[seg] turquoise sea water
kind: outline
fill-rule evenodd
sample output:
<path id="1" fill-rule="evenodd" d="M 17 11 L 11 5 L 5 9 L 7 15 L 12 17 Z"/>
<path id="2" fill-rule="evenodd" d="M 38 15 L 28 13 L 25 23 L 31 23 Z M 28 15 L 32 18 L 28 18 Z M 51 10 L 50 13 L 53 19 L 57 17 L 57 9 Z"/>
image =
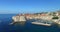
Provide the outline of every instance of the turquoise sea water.
<path id="1" fill-rule="evenodd" d="M 13 25 L 9 25 L 9 23 L 13 22 L 12 21 L 11 17 L 17 14 L 0 14 L 0 32 L 60 32 L 60 27 L 54 26 L 56 25 L 52 26 L 48 27 L 48 26 L 36 25 L 31 24 L 31 22 L 29 21 L 26 22 L 25 25 L 21 25 L 17 24 Z"/>

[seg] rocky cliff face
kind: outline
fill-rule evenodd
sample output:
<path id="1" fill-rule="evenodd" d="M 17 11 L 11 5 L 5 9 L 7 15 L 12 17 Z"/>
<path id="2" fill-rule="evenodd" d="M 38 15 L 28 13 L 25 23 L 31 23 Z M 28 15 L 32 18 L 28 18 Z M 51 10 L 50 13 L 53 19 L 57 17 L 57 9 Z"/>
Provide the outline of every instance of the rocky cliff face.
<path id="1" fill-rule="evenodd" d="M 25 21 L 26 21 L 25 16 L 14 16 L 11 18 L 15 21 L 13 22 Z"/>

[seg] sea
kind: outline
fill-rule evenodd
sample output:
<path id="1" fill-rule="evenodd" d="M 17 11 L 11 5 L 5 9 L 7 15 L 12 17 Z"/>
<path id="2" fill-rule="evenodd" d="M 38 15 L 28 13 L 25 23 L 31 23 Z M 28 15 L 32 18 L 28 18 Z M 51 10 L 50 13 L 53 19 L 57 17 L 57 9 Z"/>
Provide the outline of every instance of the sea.
<path id="1" fill-rule="evenodd" d="M 12 17 L 13 16 L 17 15 L 15 14 L 0 14 L 0 32 L 60 32 L 60 27 L 56 26 L 57 25 L 49 26 L 37 25 L 31 23 L 31 21 L 26 21 L 26 23 L 24 25 L 20 24 L 15 24 L 11 25 L 9 24 L 13 22 Z"/>

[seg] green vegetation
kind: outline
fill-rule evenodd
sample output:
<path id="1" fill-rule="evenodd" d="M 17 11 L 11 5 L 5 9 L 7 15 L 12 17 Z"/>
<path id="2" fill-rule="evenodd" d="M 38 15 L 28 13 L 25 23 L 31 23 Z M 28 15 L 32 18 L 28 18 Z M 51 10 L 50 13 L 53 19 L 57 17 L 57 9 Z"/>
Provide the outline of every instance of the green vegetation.
<path id="1" fill-rule="evenodd" d="M 52 12 L 48 15 L 56 16 L 56 12 Z"/>
<path id="2" fill-rule="evenodd" d="M 59 19 L 59 17 L 57 16 L 55 16 L 51 19 Z"/>

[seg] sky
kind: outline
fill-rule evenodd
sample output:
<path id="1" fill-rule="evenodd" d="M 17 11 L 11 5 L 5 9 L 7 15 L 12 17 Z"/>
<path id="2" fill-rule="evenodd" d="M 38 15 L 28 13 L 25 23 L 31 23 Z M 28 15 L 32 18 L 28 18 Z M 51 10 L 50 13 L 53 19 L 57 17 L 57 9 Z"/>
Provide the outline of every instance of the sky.
<path id="1" fill-rule="evenodd" d="M 48 12 L 53 11 L 60 10 L 60 0 L 0 0 L 0 14 L 4 14 L 15 13 L 35 13 L 44 12 Z"/>

